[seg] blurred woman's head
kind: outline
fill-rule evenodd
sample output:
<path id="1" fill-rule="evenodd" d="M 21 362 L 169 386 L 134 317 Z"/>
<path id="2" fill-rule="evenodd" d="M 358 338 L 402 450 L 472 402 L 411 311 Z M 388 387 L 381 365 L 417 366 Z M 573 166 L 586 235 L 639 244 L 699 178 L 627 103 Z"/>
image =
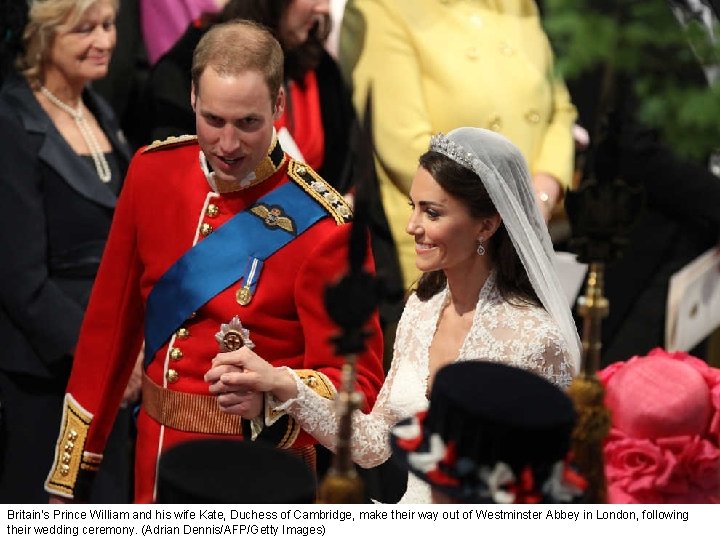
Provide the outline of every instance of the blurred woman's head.
<path id="1" fill-rule="evenodd" d="M 330 30 L 329 0 L 230 0 L 221 13 L 220 20 L 225 21 L 239 18 L 252 20 L 267 27 L 279 41 L 285 53 L 286 75 L 293 79 L 301 79 L 305 72 L 316 67 L 324 49 L 324 42 Z"/>
<path id="2" fill-rule="evenodd" d="M 286 0 L 284 9 L 281 16 L 279 29 L 280 31 L 280 40 L 289 51 L 300 46 L 307 42 L 312 31 L 316 33 L 320 30 L 320 24 L 329 17 L 329 0 Z"/>
<path id="3" fill-rule="evenodd" d="M 33 0 L 30 6 L 29 19 L 23 37 L 26 53 L 19 59 L 18 66 L 34 88 L 42 84 L 49 72 L 54 72 L 71 82 L 85 82 L 101 78 L 107 74 L 111 55 L 116 43 L 115 16 L 117 12 L 119 0 Z"/>

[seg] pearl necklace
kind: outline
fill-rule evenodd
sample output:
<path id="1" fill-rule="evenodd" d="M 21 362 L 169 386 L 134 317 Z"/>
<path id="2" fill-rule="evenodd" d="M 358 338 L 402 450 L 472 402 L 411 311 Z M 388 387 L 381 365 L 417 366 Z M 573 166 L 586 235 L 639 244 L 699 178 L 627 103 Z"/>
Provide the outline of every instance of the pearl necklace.
<path id="1" fill-rule="evenodd" d="M 90 151 L 98 175 L 103 183 L 108 183 L 111 179 L 112 174 L 107 160 L 90 126 L 84 116 L 82 109 L 82 103 L 78 104 L 78 108 L 74 109 L 62 101 L 45 87 L 41 86 L 40 91 L 51 103 L 67 113 L 74 119 L 79 130 L 86 144 Z"/>

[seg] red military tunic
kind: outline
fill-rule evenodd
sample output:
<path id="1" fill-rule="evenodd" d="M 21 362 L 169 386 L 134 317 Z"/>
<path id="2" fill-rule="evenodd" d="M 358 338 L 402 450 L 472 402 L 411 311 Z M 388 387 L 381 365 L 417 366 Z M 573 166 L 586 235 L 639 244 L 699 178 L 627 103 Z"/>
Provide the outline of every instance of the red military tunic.
<path id="1" fill-rule="evenodd" d="M 306 170 L 281 152 L 281 163 L 270 166 L 267 179 L 241 190 L 219 194 L 212 189 L 200 165 L 200 149 L 194 138 L 140 151 L 132 161 L 117 208 L 106 249 L 82 327 L 66 396 L 65 411 L 54 464 L 45 487 L 51 493 L 81 499 L 102 457 L 105 443 L 143 339 L 145 306 L 149 293 L 160 278 L 187 250 L 271 190 L 291 180 L 289 174 Z M 327 377 L 338 389 L 343 359 L 335 355 L 329 340 L 338 330 L 325 311 L 323 296 L 325 286 L 346 270 L 349 226 L 329 207 L 326 215 L 265 260 L 252 299 L 248 305 L 240 305 L 235 295 L 243 283 L 232 284 L 197 310 L 154 355 L 145 373 L 156 387 L 179 392 L 178 397 L 210 396 L 203 378 L 219 348 L 214 335 L 237 314 L 255 344 L 255 352 L 274 365 L 300 370 L 310 386 Z M 149 403 L 142 405 L 138 420 L 135 488 L 136 502 L 151 502 L 154 498 L 156 468 L 161 450 L 183 441 L 219 435 L 169 427 L 148 414 Z M 372 334 L 366 351 L 357 362 L 357 387 L 366 397 L 365 409 L 371 408 L 382 382 L 382 337 L 376 315 L 369 323 Z M 301 447 L 314 442 L 308 434 L 302 432 L 286 446 Z M 329 390 L 318 383 L 318 393 Z"/>

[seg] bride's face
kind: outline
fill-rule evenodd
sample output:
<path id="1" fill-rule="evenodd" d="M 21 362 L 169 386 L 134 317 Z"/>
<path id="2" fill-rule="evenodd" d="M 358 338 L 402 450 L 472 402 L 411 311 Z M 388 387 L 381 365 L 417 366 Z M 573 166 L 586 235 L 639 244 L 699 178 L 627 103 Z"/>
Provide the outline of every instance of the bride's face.
<path id="1" fill-rule="evenodd" d="M 446 271 L 464 265 L 474 264 L 478 255 L 476 250 L 483 226 L 482 221 L 471 216 L 468 207 L 460 200 L 447 193 L 426 169 L 420 167 L 413 180 L 410 192 L 410 202 L 412 213 L 406 231 L 415 238 L 416 266 L 423 272 L 438 270 Z"/>

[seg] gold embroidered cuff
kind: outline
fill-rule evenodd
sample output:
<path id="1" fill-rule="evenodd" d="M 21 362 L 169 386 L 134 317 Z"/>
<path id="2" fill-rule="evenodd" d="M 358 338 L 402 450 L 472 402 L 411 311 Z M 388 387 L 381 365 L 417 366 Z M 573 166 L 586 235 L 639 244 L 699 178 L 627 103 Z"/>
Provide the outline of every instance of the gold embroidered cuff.
<path id="1" fill-rule="evenodd" d="M 300 433 L 300 427 L 298 422 L 291 416 L 286 414 L 284 410 L 275 410 L 281 403 L 270 393 L 265 393 L 264 400 L 264 413 L 263 417 L 250 421 L 252 425 L 256 420 L 260 420 L 261 426 L 256 434 L 255 430 L 257 426 L 253 425 L 253 440 L 262 440 L 283 449 L 291 448 Z"/>
<path id="2" fill-rule="evenodd" d="M 282 403 L 277 400 L 274 395 L 266 392 L 265 397 L 264 414 L 265 428 L 269 428 L 278 422 L 281 418 L 287 423 L 285 431 L 276 445 L 280 448 L 290 448 L 294 443 L 300 432 L 300 424 L 291 416 L 286 414 L 284 410 L 277 409 Z M 324 398 L 332 399 L 336 392 L 335 387 L 325 374 L 317 371 L 306 369 L 294 370 L 297 375 L 306 386 Z M 275 427 L 274 431 L 277 433 L 281 425 Z"/>
<path id="3" fill-rule="evenodd" d="M 318 371 L 306 369 L 293 370 L 304 384 L 321 396 L 330 399 L 336 394 L 336 390 L 326 375 Z M 272 393 L 266 393 L 264 403 L 264 420 L 266 426 L 272 426 L 280 418 L 286 414 L 284 410 L 276 409 L 282 404 Z"/>
<path id="4" fill-rule="evenodd" d="M 97 471 L 102 460 L 102 455 L 83 451 L 88 431 L 93 415 L 88 412 L 75 400 L 71 394 L 66 394 L 61 425 L 61 434 L 56 445 L 54 464 L 45 483 L 45 488 L 48 492 L 68 498 L 75 498 L 79 476 L 83 477 L 83 484 L 87 479 L 88 473 L 92 475 Z"/>
<path id="5" fill-rule="evenodd" d="M 266 392 L 264 396 L 264 426 L 272 426 L 279 419 L 286 414 L 284 410 L 278 410 L 277 408 L 282 404 L 272 393 Z"/>
<path id="6" fill-rule="evenodd" d="M 305 385 L 314 391 L 322 397 L 330 399 L 336 394 L 335 388 L 327 376 L 320 372 L 313 370 L 301 369 L 295 371 Z"/>
<path id="7" fill-rule="evenodd" d="M 322 397 L 331 399 L 335 396 L 336 391 L 334 386 L 326 375 L 318 371 L 305 369 L 295 370 L 295 372 L 304 384 Z M 289 420 L 285 436 L 277 446 L 281 448 L 290 448 L 294 443 L 300 432 L 300 425 L 292 416 L 288 416 Z"/>
<path id="8" fill-rule="evenodd" d="M 296 440 L 300 432 L 300 425 L 293 417 L 288 415 L 287 418 L 287 426 L 284 434 L 280 440 L 277 444 L 277 447 L 283 449 L 288 449 L 292 447 Z"/>

